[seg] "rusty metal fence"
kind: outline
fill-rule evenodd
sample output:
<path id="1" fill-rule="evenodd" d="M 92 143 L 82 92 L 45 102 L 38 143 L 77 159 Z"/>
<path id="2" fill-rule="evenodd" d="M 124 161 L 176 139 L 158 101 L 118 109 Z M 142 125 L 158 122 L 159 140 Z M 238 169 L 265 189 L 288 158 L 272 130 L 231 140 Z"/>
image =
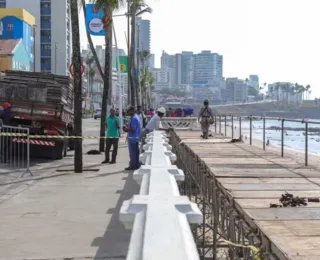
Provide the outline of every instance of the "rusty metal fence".
<path id="1" fill-rule="evenodd" d="M 8 126 L 0 124 L 0 174 L 14 174 L 20 172 L 22 178 L 25 174 L 29 174 L 32 176 L 30 169 L 30 142 L 29 130 L 28 128 Z M 23 138 L 15 136 L 15 134 L 25 135 Z"/>
<path id="2" fill-rule="evenodd" d="M 201 225 L 192 225 L 192 231 L 202 260 L 216 260 L 220 259 L 227 260 L 272 260 L 276 259 L 270 252 L 270 246 L 257 231 L 250 226 L 235 208 L 229 194 L 219 186 L 219 184 L 206 164 L 200 160 L 201 155 L 198 155 L 187 146 L 183 142 L 176 133 L 171 133 L 171 143 L 173 150 L 177 157 L 177 166 L 185 172 L 185 181 L 179 185 L 181 194 L 188 196 L 191 201 L 197 203 L 203 215 L 203 220 Z"/>

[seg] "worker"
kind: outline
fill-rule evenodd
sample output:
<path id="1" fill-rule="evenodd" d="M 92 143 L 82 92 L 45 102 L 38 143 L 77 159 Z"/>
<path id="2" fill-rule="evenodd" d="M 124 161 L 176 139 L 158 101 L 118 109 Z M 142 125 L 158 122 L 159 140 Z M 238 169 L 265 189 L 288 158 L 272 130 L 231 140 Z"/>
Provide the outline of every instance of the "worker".
<path id="1" fill-rule="evenodd" d="M 11 104 L 7 102 L 4 102 L 2 106 L 3 110 L 1 114 L 0 115 L 0 127 L 3 126 L 1 133 L 2 132 L 3 133 L 7 132 L 5 126 L 11 126 L 13 121 L 13 118 L 11 114 Z M 8 136 L 0 136 L 0 142 L 2 145 L 2 147 L 0 147 L 0 162 L 3 163 L 7 163 L 7 159 L 9 154 L 11 143 L 11 138 Z"/>
<path id="2" fill-rule="evenodd" d="M 116 116 L 115 112 L 116 112 L 114 108 L 113 107 L 110 111 L 110 115 L 106 118 L 106 126 L 107 130 L 106 137 L 105 160 L 101 163 L 105 164 L 109 163 L 111 164 L 115 164 L 118 150 L 119 137 L 120 121 L 119 117 Z M 109 159 L 111 146 L 113 147 L 111 162 Z"/>
<path id="3" fill-rule="evenodd" d="M 209 133 L 209 128 L 211 123 L 212 125 L 213 121 L 213 114 L 212 110 L 209 106 L 209 101 L 206 99 L 205 99 L 203 104 L 205 105 L 201 108 L 198 118 L 198 120 L 200 123 L 201 124 L 202 136 L 204 139 L 208 139 Z"/>
<path id="4" fill-rule="evenodd" d="M 168 132 L 169 131 L 173 130 L 173 128 L 169 128 L 167 129 L 162 126 L 161 120 L 164 116 L 166 113 L 166 111 L 164 107 L 161 107 L 156 110 L 156 113 L 150 120 L 143 131 L 142 130 L 141 139 L 142 142 L 141 149 L 142 152 L 142 148 L 145 143 L 145 139 L 148 133 L 152 132 L 155 130 L 160 130 Z"/>
<path id="5" fill-rule="evenodd" d="M 130 165 L 124 170 L 135 170 L 139 169 L 140 165 L 139 158 L 140 153 L 139 148 L 139 144 L 140 140 L 141 132 L 140 120 L 138 116 L 135 112 L 135 108 L 131 105 L 127 111 L 127 113 L 130 118 L 128 125 L 123 126 L 123 131 L 128 133 L 128 145 L 129 149 Z"/>

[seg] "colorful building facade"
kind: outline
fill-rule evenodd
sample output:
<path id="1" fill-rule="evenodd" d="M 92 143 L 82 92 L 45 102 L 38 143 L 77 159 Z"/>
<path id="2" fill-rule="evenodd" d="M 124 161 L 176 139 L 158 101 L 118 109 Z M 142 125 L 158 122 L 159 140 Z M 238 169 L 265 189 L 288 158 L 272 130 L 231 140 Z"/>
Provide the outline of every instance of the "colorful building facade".
<path id="1" fill-rule="evenodd" d="M 0 40 L 0 71 L 12 70 L 31 71 L 32 71 L 32 68 L 30 62 L 30 58 L 22 39 L 17 39 L 19 40 Z"/>
<path id="2" fill-rule="evenodd" d="M 34 46 L 35 42 L 34 39 L 35 19 L 32 15 L 25 10 L 20 8 L 4 8 L 0 10 L 0 40 L 21 40 L 25 50 L 27 52 L 27 56 L 29 60 L 29 64 L 28 68 L 32 71 L 34 66 L 33 67 L 34 61 Z M 20 45 L 20 43 L 18 48 L 22 48 Z"/>

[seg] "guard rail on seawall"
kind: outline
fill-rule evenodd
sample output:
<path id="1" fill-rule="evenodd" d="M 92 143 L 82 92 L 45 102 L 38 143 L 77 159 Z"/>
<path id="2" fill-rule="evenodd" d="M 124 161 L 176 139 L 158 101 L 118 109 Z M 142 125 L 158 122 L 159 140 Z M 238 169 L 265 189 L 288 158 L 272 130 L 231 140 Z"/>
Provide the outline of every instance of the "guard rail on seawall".
<path id="1" fill-rule="evenodd" d="M 168 127 L 184 129 L 195 129 L 199 128 L 198 120 L 197 117 L 163 117 L 162 119 L 162 123 L 163 127 L 168 128 Z"/>
<path id="2" fill-rule="evenodd" d="M 253 135 L 253 121 L 262 121 L 262 142 L 263 150 L 265 150 L 267 145 L 266 138 L 266 123 L 270 121 L 277 121 L 281 123 L 281 127 L 274 129 L 280 131 L 281 139 L 280 141 L 281 157 L 284 157 L 285 139 L 285 132 L 291 129 L 285 126 L 285 122 L 292 122 L 301 123 L 301 129 L 300 130 L 304 131 L 304 141 L 305 149 L 304 147 L 305 166 L 308 166 L 309 144 L 309 136 L 311 132 L 320 132 L 320 122 L 306 119 L 294 119 L 271 117 L 261 117 L 253 116 L 221 115 L 216 115 L 214 118 L 214 129 L 216 133 L 224 134 L 224 136 L 229 136 L 232 138 L 236 138 L 243 139 L 243 133 L 244 121 L 249 122 L 249 144 L 252 145 Z M 229 126 L 231 132 L 229 134 L 227 130 Z M 310 125 L 314 125 L 317 126 L 311 129 Z M 236 130 L 236 124 L 239 127 Z"/>
<path id="3" fill-rule="evenodd" d="M 203 220 L 203 216 L 196 204 L 191 202 L 187 196 L 181 196 L 179 191 L 177 182 L 184 181 L 184 172 L 171 163 L 176 160 L 176 156 L 171 151 L 172 147 L 169 144 L 165 134 L 160 131 L 155 131 L 147 135 L 146 142 L 143 148 L 145 152 L 141 154 L 140 159 L 144 164 L 140 169 L 134 172 L 133 177 L 140 185 L 140 195 L 134 195 L 132 199 L 124 202 L 120 210 L 120 220 L 125 224 L 127 228 L 132 228 L 131 239 L 126 260 L 156 260 L 160 259 L 173 260 L 198 260 L 199 256 L 189 223 L 194 224 L 200 224 Z"/>

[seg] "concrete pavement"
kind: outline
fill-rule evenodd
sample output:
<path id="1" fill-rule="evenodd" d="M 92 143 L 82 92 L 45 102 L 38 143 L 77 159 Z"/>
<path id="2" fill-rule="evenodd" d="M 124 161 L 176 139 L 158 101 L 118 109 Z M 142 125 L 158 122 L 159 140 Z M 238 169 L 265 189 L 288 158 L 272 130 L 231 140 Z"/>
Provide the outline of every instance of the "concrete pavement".
<path id="1" fill-rule="evenodd" d="M 121 141 L 116 165 L 99 165 L 103 160 L 104 155 L 84 155 L 85 166 L 89 162 L 98 172 L 86 172 L 82 174 L 71 174 L 63 173 L 46 176 L 39 180 L 35 180 L 23 184 L 18 191 L 0 202 L 0 259 L 5 260 L 40 259 L 61 260 L 72 259 L 76 260 L 89 259 L 125 259 L 130 237 L 130 231 L 126 230 L 119 220 L 119 210 L 124 200 L 131 198 L 133 194 L 139 192 L 139 187 L 132 179 L 132 172 L 125 172 L 124 168 L 128 165 L 128 151 L 126 145 Z"/>

